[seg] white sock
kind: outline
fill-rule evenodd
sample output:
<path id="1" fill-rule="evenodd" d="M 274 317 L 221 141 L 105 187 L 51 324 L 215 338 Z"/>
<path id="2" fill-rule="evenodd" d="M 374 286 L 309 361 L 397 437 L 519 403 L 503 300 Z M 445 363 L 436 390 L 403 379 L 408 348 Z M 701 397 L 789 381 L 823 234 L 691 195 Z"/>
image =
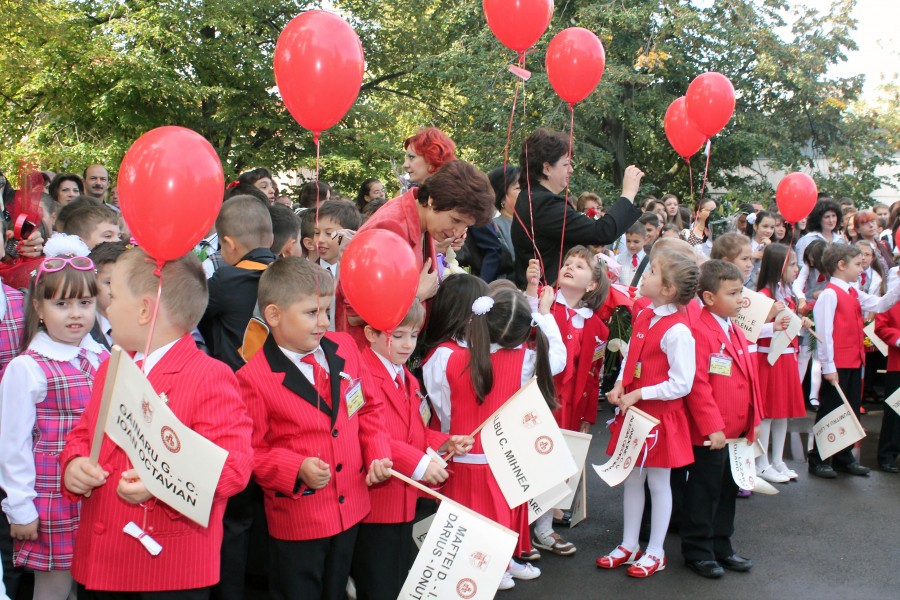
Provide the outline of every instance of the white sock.
<path id="1" fill-rule="evenodd" d="M 820 390 L 822 378 L 821 365 L 818 360 L 814 358 L 812 367 L 811 376 L 810 399 L 818 399 L 818 397 Z"/>
<path id="2" fill-rule="evenodd" d="M 663 547 L 672 512 L 672 497 L 670 477 L 671 468 L 647 468 L 647 476 L 651 497 L 651 528 L 650 539 L 645 553 L 658 557 L 662 557 L 664 553 Z"/>
<path id="3" fill-rule="evenodd" d="M 771 461 L 773 465 L 779 465 L 784 462 L 783 457 L 784 449 L 788 426 L 788 419 L 776 419 L 772 421 L 771 434 Z"/>
<path id="4" fill-rule="evenodd" d="M 548 511 L 536 520 L 534 524 L 534 530 L 535 534 L 538 538 L 542 539 L 553 533 L 552 523 L 553 517 L 553 512 Z"/>
<path id="5" fill-rule="evenodd" d="M 622 546 L 633 552 L 639 546 L 639 536 L 645 501 L 644 483 L 649 469 L 641 469 L 636 466 L 623 483 L 624 489 L 623 530 Z M 615 552 L 611 555 L 617 558 L 620 557 Z"/>
<path id="6" fill-rule="evenodd" d="M 756 458 L 756 462 L 757 470 L 761 472 L 768 468 L 770 465 L 767 455 L 769 444 L 769 440 L 772 423 L 772 419 L 763 419 L 760 425 L 759 432 L 759 441 L 762 447 L 763 452 L 760 456 Z M 774 457 L 772 463 L 775 464 Z"/>

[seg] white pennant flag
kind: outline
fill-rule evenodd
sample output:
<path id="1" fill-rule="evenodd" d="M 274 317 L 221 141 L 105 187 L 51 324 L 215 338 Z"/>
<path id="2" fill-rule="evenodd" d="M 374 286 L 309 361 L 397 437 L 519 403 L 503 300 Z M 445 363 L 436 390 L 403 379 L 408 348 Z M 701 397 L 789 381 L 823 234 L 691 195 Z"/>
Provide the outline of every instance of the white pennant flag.
<path id="1" fill-rule="evenodd" d="M 534 378 L 486 421 L 480 433 L 483 449 L 493 474 L 510 507 L 514 508 L 545 492 L 563 482 L 577 471 L 577 466 L 563 436 Z"/>
<path id="2" fill-rule="evenodd" d="M 899 388 L 894 392 L 885 400 L 885 404 L 894 410 L 898 414 L 900 414 L 900 388 Z"/>
<path id="3" fill-rule="evenodd" d="M 529 524 L 533 522 L 548 510 L 554 508 L 564 510 L 569 510 L 574 500 L 579 482 L 581 478 L 590 444 L 593 435 L 569 430 L 561 430 L 562 434 L 578 468 L 575 474 L 555 486 L 546 492 L 528 501 L 529 515 Z"/>
<path id="4" fill-rule="evenodd" d="M 659 420 L 632 406 L 626 411 L 615 449 L 609 461 L 602 465 L 592 465 L 595 471 L 609 486 L 614 487 L 624 481 L 640 460 L 646 440 L 652 429 L 660 424 Z"/>
<path id="5" fill-rule="evenodd" d="M 445 499 L 441 503 L 397 600 L 450 599 L 460 598 L 467 600 L 490 599 L 494 597 L 514 551 L 518 537 L 516 533 L 455 502 Z"/>
<path id="6" fill-rule="evenodd" d="M 852 410 L 850 405 L 840 387 L 835 387 L 842 399 L 842 404 L 813 425 L 813 431 L 820 458 L 827 459 L 838 452 L 864 438 L 866 434 Z"/>
<path id="7" fill-rule="evenodd" d="M 732 319 L 735 324 L 743 330 L 747 339 L 751 343 L 756 343 L 762 328 L 774 303 L 773 299 L 760 293 L 744 287 L 742 293 L 743 297 L 741 307 L 738 314 Z"/>
<path id="8" fill-rule="evenodd" d="M 775 317 L 775 322 L 787 316 L 790 317 L 790 323 L 785 330 L 777 331 L 772 338 L 768 352 L 767 359 L 769 364 L 774 366 L 775 363 L 799 333 L 802 327 L 802 319 L 787 308 Z"/>

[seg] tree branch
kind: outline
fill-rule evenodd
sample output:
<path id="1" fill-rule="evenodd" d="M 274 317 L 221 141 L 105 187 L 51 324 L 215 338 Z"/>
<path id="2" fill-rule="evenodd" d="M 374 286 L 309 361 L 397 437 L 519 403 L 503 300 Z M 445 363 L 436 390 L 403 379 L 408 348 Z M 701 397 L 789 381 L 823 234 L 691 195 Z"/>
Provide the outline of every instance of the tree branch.
<path id="1" fill-rule="evenodd" d="M 369 89 L 376 91 L 382 91 L 391 93 L 414 100 L 422 104 L 435 111 L 449 116 L 451 113 L 425 100 L 403 91 L 379 86 L 374 86 Z"/>
<path id="2" fill-rule="evenodd" d="M 381 83 L 407 75 L 411 73 L 411 71 L 400 71 L 388 74 L 387 74 L 365 83 L 361 86 L 361 90 L 376 89 Z"/>

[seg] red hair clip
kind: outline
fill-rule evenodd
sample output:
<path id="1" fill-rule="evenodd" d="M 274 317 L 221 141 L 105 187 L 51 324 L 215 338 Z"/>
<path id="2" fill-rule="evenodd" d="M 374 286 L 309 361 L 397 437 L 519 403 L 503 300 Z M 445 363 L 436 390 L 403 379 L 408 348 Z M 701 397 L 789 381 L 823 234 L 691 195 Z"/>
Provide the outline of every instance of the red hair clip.
<path id="1" fill-rule="evenodd" d="M 235 180 L 227 185 L 225 189 L 227 189 L 225 190 L 231 189 L 239 185 L 241 183 L 237 180 Z"/>

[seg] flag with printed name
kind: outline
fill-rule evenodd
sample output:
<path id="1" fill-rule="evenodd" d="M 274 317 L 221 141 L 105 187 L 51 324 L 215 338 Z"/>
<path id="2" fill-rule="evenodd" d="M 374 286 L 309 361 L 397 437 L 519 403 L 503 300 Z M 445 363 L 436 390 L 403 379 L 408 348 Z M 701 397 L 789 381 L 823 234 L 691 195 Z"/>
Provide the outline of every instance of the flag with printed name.
<path id="1" fill-rule="evenodd" d="M 480 433 L 483 449 L 494 476 L 510 507 L 514 508 L 564 482 L 578 470 L 576 462 L 534 378 L 487 420 Z"/>
<path id="2" fill-rule="evenodd" d="M 817 449 L 821 458 L 826 459 L 847 447 L 854 444 L 865 437 L 865 432 L 855 415 L 847 403 L 843 403 L 813 425 L 813 432 L 815 437 Z"/>
<path id="3" fill-rule="evenodd" d="M 652 429 L 660 424 L 659 420 L 632 405 L 625 413 L 615 450 L 607 463 L 600 465 L 593 465 L 594 470 L 610 487 L 614 487 L 624 481 L 640 460 L 647 439 Z"/>
<path id="4" fill-rule="evenodd" d="M 397 600 L 450 599 L 477 600 L 494 598 L 501 580 L 508 566 L 517 542 L 518 534 L 455 502 L 445 499 L 441 503 Z"/>
<path id="5" fill-rule="evenodd" d="M 885 400 L 885 404 L 892 409 L 900 416 L 900 388 L 894 392 Z"/>

